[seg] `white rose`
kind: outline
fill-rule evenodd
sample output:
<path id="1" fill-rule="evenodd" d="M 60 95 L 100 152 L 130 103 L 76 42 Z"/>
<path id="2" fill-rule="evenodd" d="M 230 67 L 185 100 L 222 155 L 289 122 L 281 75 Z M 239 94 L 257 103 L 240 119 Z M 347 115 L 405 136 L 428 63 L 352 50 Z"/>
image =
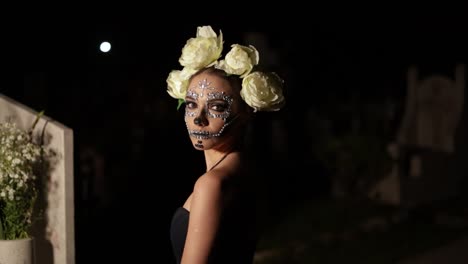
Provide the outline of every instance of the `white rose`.
<path id="1" fill-rule="evenodd" d="M 222 31 L 218 37 L 210 26 L 197 27 L 197 34 L 195 38 L 190 38 L 185 45 L 182 50 L 182 54 L 180 58 L 179 57 L 179 62 L 182 66 L 187 67 L 194 69 L 199 69 L 213 65 L 220 56 L 222 52 L 223 46 Z"/>
<path id="2" fill-rule="evenodd" d="M 233 44 L 231 50 L 226 54 L 225 59 L 219 62 L 216 66 L 216 68 L 224 70 L 226 73 L 231 74 L 240 75 L 241 78 L 243 78 L 250 73 L 253 67 L 258 64 L 259 60 L 259 54 L 255 47 L 250 45 L 249 47 L 237 44 Z"/>
<path id="3" fill-rule="evenodd" d="M 168 86 L 168 90 L 167 91 L 171 97 L 175 98 L 176 99 L 185 99 L 190 77 L 197 71 L 186 67 L 182 70 L 175 70 L 171 71 L 166 81 Z"/>
<path id="4" fill-rule="evenodd" d="M 246 103 L 257 111 L 276 111 L 281 109 L 285 102 L 282 89 L 283 84 L 283 80 L 277 75 L 273 73 L 268 73 L 260 72 L 256 71 L 248 75 L 243 79 L 241 92 L 240 93 L 241 96 Z"/>

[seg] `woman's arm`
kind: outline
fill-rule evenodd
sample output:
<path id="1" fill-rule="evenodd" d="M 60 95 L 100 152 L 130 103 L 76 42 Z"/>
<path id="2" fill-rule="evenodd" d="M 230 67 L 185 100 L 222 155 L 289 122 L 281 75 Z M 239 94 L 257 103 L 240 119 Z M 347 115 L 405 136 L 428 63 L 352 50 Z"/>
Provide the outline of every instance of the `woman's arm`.
<path id="1" fill-rule="evenodd" d="M 218 229 L 220 222 L 222 207 L 222 183 L 219 177 L 214 177 L 214 174 L 208 173 L 198 179 L 194 187 L 192 199 L 190 207 L 190 215 L 188 228 L 181 264 L 204 264 L 208 263 L 209 258 Z"/>

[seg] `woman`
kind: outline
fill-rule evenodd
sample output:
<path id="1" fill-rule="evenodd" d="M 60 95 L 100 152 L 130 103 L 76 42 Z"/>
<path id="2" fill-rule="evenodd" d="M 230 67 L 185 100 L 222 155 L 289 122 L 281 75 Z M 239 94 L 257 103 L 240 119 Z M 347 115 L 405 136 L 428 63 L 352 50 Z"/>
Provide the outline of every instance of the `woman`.
<path id="1" fill-rule="evenodd" d="M 227 263 L 252 263 L 257 239 L 255 191 L 252 176 L 242 151 L 244 136 L 248 123 L 255 111 L 277 111 L 285 104 L 282 92 L 282 81 L 277 75 L 253 70 L 259 61 L 258 51 L 252 46 L 232 45 L 232 49 L 227 53 L 224 60 L 219 60 L 223 47 L 222 32 L 218 36 L 210 26 L 198 27 L 196 38 L 189 39 L 183 49 L 179 62 L 185 68 L 170 72 L 167 82 L 169 94 L 181 103 L 185 103 L 185 121 L 191 141 L 196 149 L 205 152 L 206 172 L 197 179 L 192 192 L 181 207 L 176 210 L 171 223 L 171 240 L 177 263 L 186 264 Z"/>

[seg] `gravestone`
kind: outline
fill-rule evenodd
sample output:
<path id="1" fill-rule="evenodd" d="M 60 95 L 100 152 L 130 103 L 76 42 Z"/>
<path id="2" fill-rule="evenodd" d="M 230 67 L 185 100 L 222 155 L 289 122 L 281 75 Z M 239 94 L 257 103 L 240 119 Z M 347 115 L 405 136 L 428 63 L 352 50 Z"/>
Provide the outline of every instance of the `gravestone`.
<path id="1" fill-rule="evenodd" d="M 36 263 L 41 264 L 75 264 L 75 258 L 74 209 L 74 186 L 73 159 L 73 130 L 54 120 L 46 115 L 40 118 L 32 135 L 39 135 L 44 133 L 47 147 L 57 152 L 59 158 L 49 172 L 49 181 L 44 191 L 46 195 L 45 201 L 40 206 L 45 210 L 44 215 L 44 219 L 35 223 L 34 230 Z M 4 95 L 0 94 L 0 119 L 2 122 L 12 118 L 20 129 L 29 129 L 36 119 L 38 112 Z"/>
<path id="2" fill-rule="evenodd" d="M 455 70 L 455 75 L 453 79 L 447 76 L 437 74 L 421 78 L 416 67 L 411 67 L 408 72 L 408 89 L 405 110 L 401 126 L 398 132 L 397 140 L 400 145 L 410 146 L 443 152 L 449 154 L 454 152 L 454 136 L 460 120 L 464 102 L 465 73 L 465 69 L 464 65 L 458 65 Z"/>
<path id="3" fill-rule="evenodd" d="M 462 119 L 464 111 L 465 89 L 465 65 L 460 64 L 455 67 L 453 76 L 438 74 L 421 75 L 415 66 L 409 68 L 408 73 L 406 101 L 401 123 L 396 135 L 395 142 L 390 142 L 389 151 L 394 161 L 392 172 L 372 190 L 370 196 L 391 203 L 410 207 L 456 196 L 460 194 L 460 184 L 466 171 L 460 162 L 460 158 L 468 147 L 463 141 L 463 136 L 457 138 L 457 135 L 466 134 L 466 128 L 463 124 Z"/>

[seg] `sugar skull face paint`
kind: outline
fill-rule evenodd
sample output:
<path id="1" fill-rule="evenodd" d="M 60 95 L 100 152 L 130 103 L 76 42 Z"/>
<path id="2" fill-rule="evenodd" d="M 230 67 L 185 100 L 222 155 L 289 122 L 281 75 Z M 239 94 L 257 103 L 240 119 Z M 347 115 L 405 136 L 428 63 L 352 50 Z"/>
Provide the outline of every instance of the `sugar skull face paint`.
<path id="1" fill-rule="evenodd" d="M 232 89 L 229 83 L 221 77 L 202 73 L 198 76 L 194 77 L 191 82 L 186 97 L 185 120 L 189 135 L 196 149 L 206 149 L 211 147 L 223 134 L 226 128 L 234 120 L 233 107 L 234 98 L 232 95 Z"/>

